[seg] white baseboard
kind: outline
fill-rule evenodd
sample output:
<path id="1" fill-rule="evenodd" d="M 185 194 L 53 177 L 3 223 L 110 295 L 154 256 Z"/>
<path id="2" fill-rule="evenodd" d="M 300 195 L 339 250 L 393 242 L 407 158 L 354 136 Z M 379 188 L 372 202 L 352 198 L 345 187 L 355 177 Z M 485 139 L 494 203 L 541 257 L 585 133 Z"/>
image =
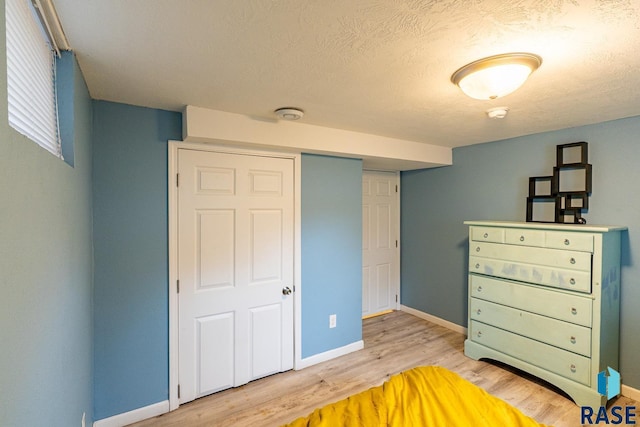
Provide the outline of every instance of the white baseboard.
<path id="1" fill-rule="evenodd" d="M 634 400 L 638 402 L 640 402 L 640 390 L 639 390 L 623 384 L 621 386 L 621 394 L 624 396 Z"/>
<path id="2" fill-rule="evenodd" d="M 351 343 L 351 344 L 321 353 L 302 359 L 296 362 L 294 369 L 299 370 L 323 362 L 348 354 L 352 352 L 360 350 L 364 348 L 364 344 L 363 340 Z"/>
<path id="3" fill-rule="evenodd" d="M 131 411 L 93 422 L 93 427 L 120 427 L 147 419 L 169 412 L 169 400 L 164 401 Z"/>
<path id="4" fill-rule="evenodd" d="M 467 335 L 467 328 L 435 316 L 407 306 L 401 305 L 401 310 L 408 313 L 446 328 L 462 334 Z"/>

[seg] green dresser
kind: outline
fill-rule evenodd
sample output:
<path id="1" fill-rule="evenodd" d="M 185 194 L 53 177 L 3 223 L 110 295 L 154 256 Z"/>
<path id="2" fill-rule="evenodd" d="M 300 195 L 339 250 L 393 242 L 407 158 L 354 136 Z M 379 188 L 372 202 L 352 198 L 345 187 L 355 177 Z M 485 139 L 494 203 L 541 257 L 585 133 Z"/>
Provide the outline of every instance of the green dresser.
<path id="1" fill-rule="evenodd" d="M 465 354 L 474 359 L 492 359 L 511 365 L 545 380 L 567 393 L 578 405 L 595 407 L 606 404 L 606 398 L 597 392 L 597 376 L 608 367 L 618 370 L 620 285 L 620 234 L 626 227 L 486 221 L 465 221 L 469 227 L 469 278 L 468 337 L 465 343 Z"/>

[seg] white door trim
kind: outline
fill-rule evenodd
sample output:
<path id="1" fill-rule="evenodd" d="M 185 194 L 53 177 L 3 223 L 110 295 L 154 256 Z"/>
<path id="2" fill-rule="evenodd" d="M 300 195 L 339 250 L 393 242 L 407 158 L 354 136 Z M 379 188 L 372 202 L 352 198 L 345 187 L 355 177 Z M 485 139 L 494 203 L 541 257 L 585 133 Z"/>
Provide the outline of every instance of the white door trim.
<path id="1" fill-rule="evenodd" d="M 302 366 L 301 349 L 301 294 L 302 290 L 301 281 L 301 155 L 297 153 L 285 153 L 251 150 L 228 146 L 176 141 L 168 141 L 168 233 L 169 273 L 169 411 L 177 409 L 179 405 L 178 392 L 179 374 L 178 307 L 177 287 L 178 271 L 178 243 L 177 238 L 178 222 L 177 187 L 176 183 L 178 167 L 178 149 L 184 149 L 250 155 L 265 157 L 277 157 L 293 159 L 294 163 L 294 305 L 294 370 Z"/>
<path id="2" fill-rule="evenodd" d="M 398 190 L 396 193 L 396 206 L 397 210 L 396 231 L 397 238 L 398 244 L 396 254 L 396 265 L 397 265 L 395 281 L 396 285 L 396 294 L 398 297 L 396 303 L 395 309 L 400 311 L 401 307 L 401 260 L 401 189 L 401 185 L 400 172 L 395 170 L 396 179 L 396 183 Z"/>

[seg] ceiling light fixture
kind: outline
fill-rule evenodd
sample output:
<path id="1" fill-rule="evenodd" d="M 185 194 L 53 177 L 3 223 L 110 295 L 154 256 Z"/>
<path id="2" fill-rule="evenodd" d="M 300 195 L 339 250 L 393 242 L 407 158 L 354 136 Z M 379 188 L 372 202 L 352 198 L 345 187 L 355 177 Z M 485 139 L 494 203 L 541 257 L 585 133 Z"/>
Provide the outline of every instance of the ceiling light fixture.
<path id="1" fill-rule="evenodd" d="M 278 118 L 283 120 L 294 121 L 299 119 L 303 117 L 305 112 L 300 109 L 289 107 L 285 107 L 283 108 L 279 108 L 274 111 Z"/>
<path id="2" fill-rule="evenodd" d="M 488 57 L 475 61 L 460 68 L 451 77 L 451 81 L 456 85 L 466 94 L 475 99 L 486 100 L 495 99 L 510 94 L 524 84 L 530 74 L 542 64 L 542 57 L 529 53 L 508 53 Z"/>

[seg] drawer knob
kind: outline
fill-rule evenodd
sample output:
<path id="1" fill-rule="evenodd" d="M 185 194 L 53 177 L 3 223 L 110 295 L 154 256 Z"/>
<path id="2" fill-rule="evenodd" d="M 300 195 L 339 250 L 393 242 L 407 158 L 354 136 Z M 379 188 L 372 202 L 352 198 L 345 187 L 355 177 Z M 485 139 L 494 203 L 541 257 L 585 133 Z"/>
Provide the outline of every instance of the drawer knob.
<path id="1" fill-rule="evenodd" d="M 481 248 L 480 247 L 476 247 L 476 252 L 480 252 Z"/>
<path id="2" fill-rule="evenodd" d="M 571 278 L 569 282 L 570 282 L 571 285 L 575 285 L 576 282 L 574 278 Z"/>
<path id="3" fill-rule="evenodd" d="M 477 309 L 476 311 L 477 315 L 480 315 L 481 313 L 481 309 Z"/>
<path id="4" fill-rule="evenodd" d="M 570 261 L 571 264 L 575 264 L 576 262 L 575 258 L 571 258 Z"/>
<path id="5" fill-rule="evenodd" d="M 522 243 L 525 239 L 525 237 L 524 236 L 520 236 L 520 239 L 519 239 Z"/>
<path id="6" fill-rule="evenodd" d="M 488 233 L 484 233 L 484 238 L 488 238 Z"/>
<path id="7" fill-rule="evenodd" d="M 570 342 L 573 344 L 576 344 L 576 338 L 575 336 L 571 336 L 570 338 Z"/>
<path id="8" fill-rule="evenodd" d="M 572 373 L 575 373 L 577 369 L 575 365 L 576 364 L 571 364 L 570 369 Z"/>
<path id="9" fill-rule="evenodd" d="M 482 332 L 480 331 L 477 332 L 477 337 L 481 338 L 480 337 L 482 336 Z"/>
<path id="10" fill-rule="evenodd" d="M 478 292 L 482 292 L 482 286 L 478 286 L 477 291 Z"/>
<path id="11" fill-rule="evenodd" d="M 564 241 L 564 245 L 568 245 L 566 246 L 570 245 L 570 241 L 569 239 L 565 239 Z"/>
<path id="12" fill-rule="evenodd" d="M 572 307 L 571 310 L 571 314 L 573 315 L 577 315 L 577 309 L 574 307 Z"/>
<path id="13" fill-rule="evenodd" d="M 480 268 L 480 264 L 478 263 L 476 263 L 475 266 L 476 269 L 479 269 Z"/>

